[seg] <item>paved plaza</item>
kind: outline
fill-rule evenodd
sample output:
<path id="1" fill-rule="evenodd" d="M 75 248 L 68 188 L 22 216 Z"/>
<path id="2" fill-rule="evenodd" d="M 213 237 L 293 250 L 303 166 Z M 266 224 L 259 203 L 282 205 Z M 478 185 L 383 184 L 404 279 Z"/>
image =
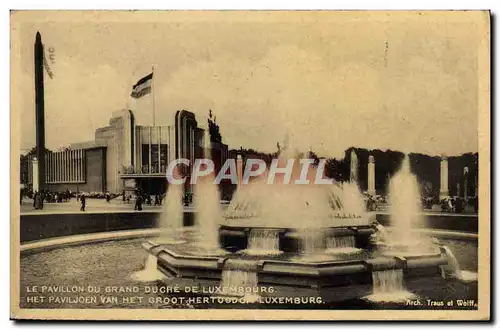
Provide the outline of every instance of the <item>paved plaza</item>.
<path id="1" fill-rule="evenodd" d="M 163 206 L 152 206 L 144 204 L 142 205 L 143 209 L 142 211 L 134 211 L 134 201 L 130 201 L 130 203 L 124 203 L 120 198 L 116 198 L 107 203 L 105 199 L 96 199 L 88 198 L 86 201 L 86 205 L 85 212 L 90 213 L 102 213 L 125 212 L 163 212 Z M 43 210 L 35 210 L 33 207 L 33 200 L 28 198 L 24 198 L 21 205 L 21 214 L 31 214 L 74 213 L 81 212 L 80 210 L 81 204 L 74 198 L 70 199 L 70 201 L 61 203 L 45 203 Z M 427 210 L 421 213 L 425 214 L 445 214 L 449 216 L 465 216 L 463 215 L 477 216 L 477 213 L 468 212 L 460 213 L 444 213 L 438 210 L 440 208 L 435 208 L 431 211 Z M 387 205 L 381 205 L 378 210 L 372 213 L 389 214 Z M 183 208 L 185 212 L 194 212 L 195 208 L 191 205 Z M 222 202 L 221 206 L 224 211 L 227 208 L 228 204 L 227 202 Z"/>
<path id="2" fill-rule="evenodd" d="M 121 198 L 112 199 L 109 203 L 104 199 L 99 199 L 87 198 L 86 203 L 85 212 L 90 213 L 101 213 L 124 212 L 160 212 L 163 210 L 163 206 L 152 206 L 145 204 L 142 205 L 143 211 L 134 211 L 135 200 L 130 201 L 130 203 L 124 203 Z M 71 213 L 80 212 L 81 203 L 74 198 L 70 199 L 70 201 L 61 203 L 44 203 L 44 207 L 43 210 L 35 210 L 33 206 L 33 200 L 28 198 L 24 198 L 21 204 L 20 210 L 21 214 L 37 214 L 60 213 Z M 194 211 L 194 206 L 191 205 L 183 208 L 186 212 L 190 212 Z M 220 203 L 223 209 L 227 208 L 227 203 Z"/>

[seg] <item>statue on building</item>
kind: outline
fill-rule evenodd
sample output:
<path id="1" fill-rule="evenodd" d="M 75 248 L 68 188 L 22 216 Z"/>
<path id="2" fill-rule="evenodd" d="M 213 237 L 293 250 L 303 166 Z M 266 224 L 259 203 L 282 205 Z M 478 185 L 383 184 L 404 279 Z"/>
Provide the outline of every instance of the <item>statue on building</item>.
<path id="1" fill-rule="evenodd" d="M 217 142 L 222 143 L 222 138 L 220 132 L 219 126 L 217 125 L 215 121 L 215 117 L 213 117 L 212 111 L 213 110 L 209 109 L 208 123 L 208 127 L 210 136 L 210 141 L 213 142 Z"/>

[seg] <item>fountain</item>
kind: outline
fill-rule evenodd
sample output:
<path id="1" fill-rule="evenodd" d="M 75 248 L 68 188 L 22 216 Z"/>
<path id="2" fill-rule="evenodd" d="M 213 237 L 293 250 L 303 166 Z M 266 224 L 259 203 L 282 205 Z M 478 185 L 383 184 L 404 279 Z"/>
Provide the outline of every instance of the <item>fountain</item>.
<path id="1" fill-rule="evenodd" d="M 145 264 L 143 269 L 132 274 L 130 279 L 140 282 L 151 282 L 161 280 L 165 278 L 165 275 L 160 272 L 157 268 L 157 257 L 152 254 L 148 254 Z"/>
<path id="2" fill-rule="evenodd" d="M 198 230 L 197 240 L 192 245 L 196 248 L 192 251 L 199 255 L 218 255 L 226 253 L 220 248 L 219 235 L 218 230 L 222 216 L 220 204 L 220 193 L 217 185 L 213 184 L 214 178 L 213 171 L 204 177 L 199 178 L 194 188 L 194 202 L 196 211 L 195 220 L 195 225 Z M 211 159 L 211 144 L 208 126 L 204 131 L 203 141 L 204 145 L 203 152 L 205 159 Z M 201 166 L 199 171 L 202 171 Z"/>
<path id="3" fill-rule="evenodd" d="M 347 236 L 336 236 L 328 237 L 327 242 L 327 248 L 326 253 L 333 254 L 351 254 L 363 252 L 361 251 L 363 250 L 355 247 L 356 243 L 356 239 L 354 235 L 349 235 Z"/>
<path id="4" fill-rule="evenodd" d="M 395 245 L 406 246 L 410 246 L 414 249 L 424 241 L 429 239 L 418 234 L 415 229 L 425 227 L 424 219 L 422 215 L 422 209 L 420 201 L 420 195 L 418 183 L 415 175 L 411 173 L 409 157 L 405 156 L 400 170 L 391 178 L 389 188 L 389 200 L 391 216 L 390 221 L 392 229 L 391 239 Z"/>
<path id="5" fill-rule="evenodd" d="M 279 235 L 280 231 L 271 229 L 261 229 L 257 228 L 251 230 L 249 235 L 248 248 L 243 251 L 245 254 L 252 255 L 277 255 L 283 253 L 279 249 Z"/>
<path id="6" fill-rule="evenodd" d="M 462 270 L 456 258 L 451 250 L 446 246 L 442 246 L 441 249 L 447 256 L 450 262 L 446 265 L 441 267 L 443 277 L 453 277 L 463 282 L 470 282 L 477 281 L 477 273 L 469 271 Z"/>
<path id="7" fill-rule="evenodd" d="M 183 228 L 183 207 L 182 203 L 183 191 L 183 184 L 170 184 L 168 187 L 165 199 L 164 212 L 161 213 L 159 221 L 160 234 L 159 238 L 155 239 L 156 243 L 161 244 L 182 244 L 186 242 L 186 240 L 182 238 Z M 173 172 L 173 177 L 177 179 L 180 177 L 177 166 Z"/>
<path id="8" fill-rule="evenodd" d="M 246 303 L 251 303 L 257 301 L 259 296 L 258 294 L 254 292 L 258 284 L 257 274 L 258 273 L 244 270 L 226 270 L 222 272 L 222 276 L 221 283 L 222 291 L 225 291 L 226 295 L 231 295 L 241 297 L 243 297 Z"/>
<path id="9" fill-rule="evenodd" d="M 404 285 L 403 280 L 404 278 L 402 269 L 392 269 L 388 270 L 376 271 L 372 272 L 373 286 L 373 293 L 364 299 L 375 302 L 404 302 L 411 299 L 415 299 L 416 295 L 404 289 Z"/>
<path id="10" fill-rule="evenodd" d="M 411 173 L 409 157 L 405 155 L 400 170 L 391 179 L 389 185 L 390 225 L 390 231 L 380 230 L 380 224 L 378 227 L 381 238 L 383 237 L 383 241 L 380 245 L 383 250 L 385 255 L 395 256 L 402 255 L 406 256 L 415 255 L 435 254 L 437 250 L 437 246 L 433 244 L 430 238 L 417 230 L 426 227 L 422 211 L 420 200 L 419 186 L 415 175 Z"/>
<path id="11" fill-rule="evenodd" d="M 387 231 L 381 225 L 371 222 L 364 210 L 364 203 L 356 182 L 324 184 L 283 184 L 280 177 L 277 184 L 266 184 L 268 177 L 267 173 L 243 185 L 239 184 L 236 193 L 223 216 L 220 210 L 218 187 L 210 183 L 211 178 L 207 177 L 195 186 L 196 223 L 199 235 L 186 244 L 156 244 L 152 242 L 144 242 L 143 247 L 158 258 L 157 267 L 165 275 L 192 282 L 198 286 L 210 288 L 216 286 L 238 288 L 253 292 L 251 288 L 265 288 L 259 292 L 259 297 L 286 296 L 302 297 L 307 296 L 323 297 L 324 301 L 332 301 L 364 297 L 373 301 L 398 301 L 412 298 L 413 294 L 404 289 L 404 283 L 423 276 L 435 279 L 442 279 L 442 274 L 451 277 L 448 266 L 452 264 L 449 253 L 421 237 L 416 240 L 412 229 L 423 225 L 416 203 L 419 197 L 415 178 L 411 174 L 408 159 L 391 183 L 393 230 Z M 278 161 L 282 168 L 288 159 L 300 159 L 299 155 L 288 147 L 281 151 Z M 290 183 L 300 176 L 301 170 L 293 167 Z M 424 248 L 417 248 L 408 242 L 418 241 Z M 240 180 L 243 166 L 238 166 Z M 318 169 L 313 166 L 312 177 Z"/>

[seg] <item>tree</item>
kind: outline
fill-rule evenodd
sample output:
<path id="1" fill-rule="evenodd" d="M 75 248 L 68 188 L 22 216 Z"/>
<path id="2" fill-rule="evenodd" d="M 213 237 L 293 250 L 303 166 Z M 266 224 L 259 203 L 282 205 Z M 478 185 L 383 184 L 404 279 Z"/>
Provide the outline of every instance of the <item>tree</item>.
<path id="1" fill-rule="evenodd" d="M 19 156 L 22 158 L 20 159 L 22 159 L 26 158 L 30 156 L 36 156 L 36 147 L 33 147 L 27 154 Z M 46 148 L 45 148 L 45 154 L 51 153 L 54 152 L 50 150 Z"/>

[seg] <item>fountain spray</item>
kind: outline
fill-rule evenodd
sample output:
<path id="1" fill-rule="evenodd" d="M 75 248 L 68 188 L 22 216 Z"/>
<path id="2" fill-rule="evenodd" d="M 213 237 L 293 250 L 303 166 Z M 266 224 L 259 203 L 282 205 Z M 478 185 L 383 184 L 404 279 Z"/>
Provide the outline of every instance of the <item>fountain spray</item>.
<path id="1" fill-rule="evenodd" d="M 422 215 L 419 186 L 415 175 L 411 173 L 409 158 L 406 154 L 401 167 L 401 168 L 391 179 L 389 189 L 389 199 L 391 215 L 390 222 L 392 229 L 391 244 L 408 247 L 408 245 L 421 245 L 423 239 L 425 238 L 418 234 L 415 230 L 416 229 L 425 227 L 424 219 Z"/>
<path id="2" fill-rule="evenodd" d="M 209 255 L 225 253 L 220 247 L 219 236 L 219 227 L 222 217 L 222 213 L 220 205 L 220 193 L 218 187 L 214 183 L 214 175 L 211 171 L 208 175 L 199 178 L 198 182 L 194 185 L 194 201 L 196 212 L 195 219 L 195 223 L 198 229 L 199 233 L 198 239 L 195 245 L 200 249 L 200 254 Z M 208 125 L 204 131 L 203 144 L 203 153 L 205 159 L 212 159 L 211 151 L 212 150 Z"/>
<path id="3" fill-rule="evenodd" d="M 182 203 L 183 191 L 183 184 L 177 184 L 171 183 L 168 187 L 165 199 L 164 210 L 161 214 L 159 220 L 160 236 L 158 239 L 158 244 L 181 244 L 187 242 L 181 238 L 183 226 L 183 207 Z M 173 176 L 176 178 L 180 177 L 178 167 L 175 167 L 173 171 Z"/>

